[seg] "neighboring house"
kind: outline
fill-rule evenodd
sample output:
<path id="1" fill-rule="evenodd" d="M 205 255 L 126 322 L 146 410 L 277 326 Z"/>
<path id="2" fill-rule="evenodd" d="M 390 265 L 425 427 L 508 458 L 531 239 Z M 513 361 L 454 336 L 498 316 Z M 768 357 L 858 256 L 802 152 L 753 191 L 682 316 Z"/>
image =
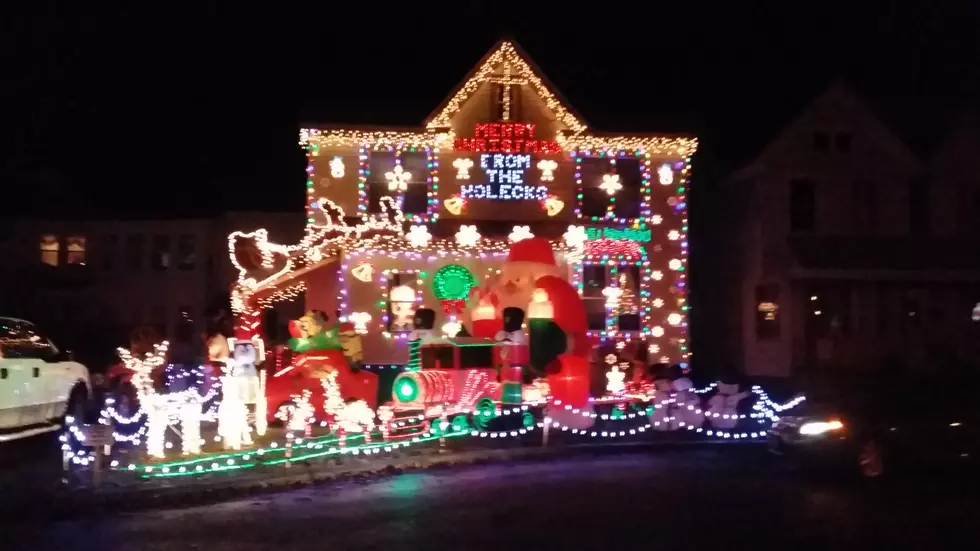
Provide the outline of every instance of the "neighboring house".
<path id="1" fill-rule="evenodd" d="M 818 98 L 747 166 L 730 178 L 720 200 L 730 208 L 737 227 L 726 246 L 733 267 L 726 330 L 736 338 L 729 342 L 730 355 L 747 374 L 772 376 L 815 375 L 893 364 L 918 365 L 978 360 L 980 324 L 971 321 L 971 311 L 980 298 L 980 201 L 980 149 L 969 124 L 955 130 L 928 161 L 923 161 L 881 122 L 845 85 L 836 84 Z"/>
<path id="2" fill-rule="evenodd" d="M 62 341 L 80 349 L 85 347 L 84 338 L 99 339 L 101 349 L 109 342 L 118 345 L 126 344 L 128 332 L 136 326 L 152 325 L 164 336 L 172 336 L 177 322 L 183 318 L 192 319 L 201 330 L 205 313 L 226 300 L 237 273 L 228 260 L 228 235 L 234 228 L 267 229 L 271 235 L 297 240 L 303 227 L 297 213 L 246 213 L 222 214 L 213 218 L 150 220 L 14 220 L 4 247 L 6 261 L 0 273 L 3 284 L 3 315 L 23 315 L 52 332 L 62 334 Z"/>

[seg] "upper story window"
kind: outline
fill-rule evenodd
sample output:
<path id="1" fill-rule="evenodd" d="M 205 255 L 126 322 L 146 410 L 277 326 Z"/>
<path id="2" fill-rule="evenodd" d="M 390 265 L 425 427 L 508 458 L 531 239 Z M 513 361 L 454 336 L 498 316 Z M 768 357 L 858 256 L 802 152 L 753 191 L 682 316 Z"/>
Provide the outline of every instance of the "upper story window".
<path id="1" fill-rule="evenodd" d="M 73 265 L 86 265 L 86 239 L 84 236 L 74 235 L 66 237 L 66 249 L 67 253 L 66 260 L 66 264 Z"/>
<path id="2" fill-rule="evenodd" d="M 770 340 L 779 339 L 780 335 L 780 317 L 779 306 L 780 302 L 779 293 L 779 285 L 771 283 L 756 286 L 756 300 L 757 304 L 756 315 L 756 332 L 757 340 Z"/>
<path id="3" fill-rule="evenodd" d="M 127 235 L 126 243 L 125 260 L 127 269 L 134 271 L 141 270 L 144 264 L 144 253 L 145 239 L 143 235 L 139 234 Z"/>
<path id="4" fill-rule="evenodd" d="M 583 157 L 577 165 L 577 178 L 581 183 L 579 210 L 580 217 L 596 221 L 607 219 L 635 219 L 640 217 L 642 196 L 642 168 L 639 159 L 632 157 Z"/>
<path id="5" fill-rule="evenodd" d="M 835 135 L 834 140 L 834 146 L 836 151 L 841 152 L 850 152 L 853 139 L 852 133 L 844 132 L 840 132 Z"/>
<path id="6" fill-rule="evenodd" d="M 799 232 L 812 231 L 816 229 L 816 191 L 814 182 L 809 179 L 796 179 L 790 182 L 790 191 L 789 220 L 790 231 Z"/>
<path id="7" fill-rule="evenodd" d="M 367 198 L 367 212 L 372 213 L 381 213 L 380 198 L 388 196 L 400 201 L 402 210 L 405 214 L 424 214 L 428 211 L 430 170 L 428 153 L 425 148 L 413 150 L 391 151 L 372 151 L 368 153 L 368 173 L 366 177 Z"/>
<path id="8" fill-rule="evenodd" d="M 99 246 L 101 250 L 102 266 L 103 270 L 112 270 L 114 267 L 116 262 L 116 258 L 118 254 L 119 238 L 117 234 L 106 234 L 102 236 Z"/>
<path id="9" fill-rule="evenodd" d="M 154 270 L 161 271 L 168 269 L 171 265 L 172 261 L 171 252 L 171 239 L 169 235 L 158 234 L 153 236 L 151 256 L 151 264 Z"/>
<path id="10" fill-rule="evenodd" d="M 177 267 L 181 270 L 193 270 L 197 261 L 195 237 L 193 234 L 180 234 L 177 240 Z"/>
<path id="11" fill-rule="evenodd" d="M 930 225 L 931 211 L 930 196 L 926 179 L 921 177 L 912 179 L 909 183 L 908 205 L 909 227 L 910 234 L 918 235 L 927 235 L 931 230 Z"/>
<path id="12" fill-rule="evenodd" d="M 854 182 L 853 193 L 853 204 L 855 223 L 855 227 L 858 231 L 871 233 L 877 229 L 878 223 L 878 189 L 875 183 L 865 180 L 858 180 Z"/>
<path id="13" fill-rule="evenodd" d="M 812 137 L 813 141 L 813 145 L 814 149 L 821 152 L 825 152 L 829 151 L 830 145 L 830 139 L 827 133 L 823 132 L 814 132 Z"/>
<path id="14" fill-rule="evenodd" d="M 60 261 L 60 245 L 59 236 L 52 234 L 45 234 L 40 237 L 40 259 L 42 263 L 52 266 L 58 266 Z"/>

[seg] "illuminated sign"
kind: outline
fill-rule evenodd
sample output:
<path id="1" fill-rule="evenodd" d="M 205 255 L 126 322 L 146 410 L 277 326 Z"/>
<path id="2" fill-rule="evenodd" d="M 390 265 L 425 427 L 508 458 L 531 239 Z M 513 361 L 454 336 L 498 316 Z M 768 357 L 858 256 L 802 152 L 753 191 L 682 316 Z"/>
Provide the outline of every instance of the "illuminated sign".
<path id="1" fill-rule="evenodd" d="M 501 153 L 559 155 L 563 152 L 560 145 L 556 140 L 537 140 L 534 135 L 536 125 L 528 123 L 482 123 L 475 125 L 473 138 L 458 138 L 454 140 L 453 151 L 484 153 Z"/>
<path id="2" fill-rule="evenodd" d="M 645 243 L 651 242 L 651 229 L 623 228 L 586 228 L 587 240 L 611 239 L 624 240 Z"/>
<path id="3" fill-rule="evenodd" d="M 472 199 L 505 200 L 543 200 L 547 198 L 548 191 L 546 186 L 539 186 L 527 185 L 524 179 L 525 171 L 531 167 L 530 154 L 481 154 L 480 159 L 480 165 L 489 180 L 486 184 L 465 184 L 460 186 L 460 197 L 465 200 Z"/>

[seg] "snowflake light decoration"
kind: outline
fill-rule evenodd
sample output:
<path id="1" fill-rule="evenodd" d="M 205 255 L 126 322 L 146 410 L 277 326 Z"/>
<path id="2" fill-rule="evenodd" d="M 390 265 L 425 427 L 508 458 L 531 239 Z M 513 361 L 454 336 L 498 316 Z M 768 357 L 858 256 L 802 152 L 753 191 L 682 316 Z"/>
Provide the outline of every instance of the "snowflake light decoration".
<path id="1" fill-rule="evenodd" d="M 603 181 L 599 188 L 605 191 L 610 196 L 615 195 L 618 191 L 622 189 L 622 185 L 620 182 L 620 176 L 617 174 L 605 174 L 603 177 Z"/>
<path id="2" fill-rule="evenodd" d="M 653 225 L 658 225 L 662 223 L 663 219 L 661 215 L 653 215 L 650 220 Z"/>
<path id="3" fill-rule="evenodd" d="M 668 239 L 671 240 L 675 241 L 679 239 L 680 235 L 679 231 L 675 230 L 671 230 L 668 234 Z"/>
<path id="4" fill-rule="evenodd" d="M 682 267 L 682 262 L 678 259 L 672 259 L 669 263 L 669 268 L 672 270 L 680 270 Z"/>
<path id="5" fill-rule="evenodd" d="M 663 336 L 665 332 L 663 328 L 659 326 L 654 326 L 656 327 L 653 327 L 651 332 L 654 337 L 661 337 Z"/>
<path id="6" fill-rule="evenodd" d="M 672 313 L 668 316 L 667 320 L 670 325 L 675 326 L 679 325 L 682 321 L 682 316 L 677 313 Z"/>
<path id="7" fill-rule="evenodd" d="M 469 170 L 473 167 L 473 162 L 470 158 L 460 157 L 453 161 L 453 167 L 457 169 L 457 180 L 469 180 L 470 178 Z"/>
<path id="8" fill-rule="evenodd" d="M 659 182 L 663 185 L 669 185 L 673 183 L 673 172 L 668 164 L 663 164 L 658 170 Z"/>
<path id="9" fill-rule="evenodd" d="M 420 248 L 428 244 L 432 237 L 425 225 L 413 225 L 405 236 L 405 238 L 415 247 Z"/>
<path id="10" fill-rule="evenodd" d="M 389 191 L 407 191 L 407 184 L 411 182 L 412 176 L 410 173 L 405 171 L 401 165 L 396 165 L 393 170 L 394 171 L 384 173 L 387 181 Z"/>
<path id="11" fill-rule="evenodd" d="M 658 270 L 651 272 L 651 274 L 652 278 L 657 281 L 659 281 L 663 279 L 663 272 Z"/>
<path id="12" fill-rule="evenodd" d="M 457 243 L 461 246 L 468 247 L 475 246 L 481 238 L 481 236 L 474 225 L 462 225 L 455 235 Z"/>
<path id="13" fill-rule="evenodd" d="M 548 159 L 545 159 L 538 162 L 536 166 L 542 171 L 540 179 L 541 182 L 549 182 L 554 180 L 554 171 L 557 169 L 558 165 L 556 161 Z"/>
<path id="14" fill-rule="evenodd" d="M 534 237 L 533 233 L 531 231 L 529 226 L 515 226 L 512 232 L 508 235 L 510 242 L 516 242 Z"/>
<path id="15" fill-rule="evenodd" d="M 664 304 L 664 300 L 660 298 L 657 298 L 653 300 L 653 306 L 656 308 L 661 308 Z"/>
<path id="16" fill-rule="evenodd" d="M 588 238 L 585 228 L 581 226 L 574 225 L 570 225 L 567 230 L 563 235 L 565 243 L 570 247 L 582 247 Z"/>

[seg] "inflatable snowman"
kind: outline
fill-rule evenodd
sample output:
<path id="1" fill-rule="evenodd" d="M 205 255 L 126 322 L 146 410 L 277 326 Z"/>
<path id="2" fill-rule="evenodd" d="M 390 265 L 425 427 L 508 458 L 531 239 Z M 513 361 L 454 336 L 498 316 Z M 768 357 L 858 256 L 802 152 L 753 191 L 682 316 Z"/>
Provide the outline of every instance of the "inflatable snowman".
<path id="1" fill-rule="evenodd" d="M 654 408 L 650 415 L 650 422 L 654 429 L 658 431 L 664 431 L 673 430 L 671 426 L 674 394 L 671 380 L 659 378 L 654 381 Z"/>
<path id="2" fill-rule="evenodd" d="M 717 429 L 730 430 L 736 427 L 739 419 L 738 406 L 740 402 L 749 396 L 750 392 L 740 392 L 738 383 L 728 384 L 718 382 L 717 393 L 709 399 L 707 415 L 710 424 Z"/>
<path id="3" fill-rule="evenodd" d="M 704 418 L 704 414 L 701 409 L 701 400 L 697 393 L 694 392 L 692 381 L 686 377 L 681 377 L 673 381 L 672 385 L 674 392 L 673 417 L 672 426 L 675 428 L 686 428 L 690 426 L 697 428 L 703 424 Z"/>

